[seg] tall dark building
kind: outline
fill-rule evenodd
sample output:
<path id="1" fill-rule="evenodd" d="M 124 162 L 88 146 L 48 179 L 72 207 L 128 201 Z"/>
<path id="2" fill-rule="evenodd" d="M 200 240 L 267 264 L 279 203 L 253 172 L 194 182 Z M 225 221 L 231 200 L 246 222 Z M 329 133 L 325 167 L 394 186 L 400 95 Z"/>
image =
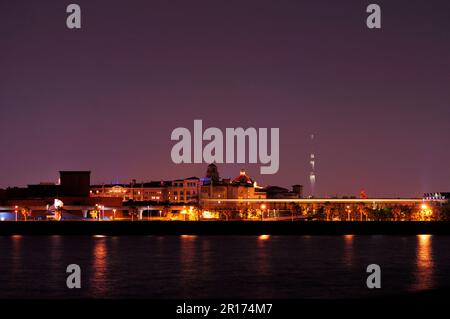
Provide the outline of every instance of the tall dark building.
<path id="1" fill-rule="evenodd" d="M 219 173 L 216 165 L 214 164 L 209 164 L 207 169 L 206 178 L 211 182 L 214 184 L 215 184 L 219 183 L 220 179 Z"/>
<path id="2" fill-rule="evenodd" d="M 90 185 L 90 171 L 60 171 L 60 195 L 70 197 L 89 197 Z"/>
<path id="3" fill-rule="evenodd" d="M 303 196 L 303 186 L 298 184 L 292 186 L 292 192 L 296 194 L 298 194 L 299 198 L 302 198 Z"/>

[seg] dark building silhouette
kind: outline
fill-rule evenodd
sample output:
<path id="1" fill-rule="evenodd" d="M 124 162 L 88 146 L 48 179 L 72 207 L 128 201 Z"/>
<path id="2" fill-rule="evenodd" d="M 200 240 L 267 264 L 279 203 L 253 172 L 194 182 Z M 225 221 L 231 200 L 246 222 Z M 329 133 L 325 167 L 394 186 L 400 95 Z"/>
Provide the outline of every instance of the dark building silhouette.
<path id="1" fill-rule="evenodd" d="M 90 171 L 60 171 L 60 189 L 61 193 L 60 196 L 77 197 L 89 197 L 90 185 Z"/>
<path id="2" fill-rule="evenodd" d="M 2 204 L 3 205 L 6 199 L 6 190 L 2 189 L 0 189 L 0 204 Z"/>
<path id="3" fill-rule="evenodd" d="M 303 196 L 303 186 L 298 184 L 292 186 L 292 192 L 299 195 L 299 198 L 302 198 Z"/>
<path id="4" fill-rule="evenodd" d="M 220 182 L 220 178 L 218 170 L 216 165 L 214 164 L 209 164 L 207 168 L 206 179 L 206 183 L 208 183 L 212 182 L 213 184 L 217 184 Z"/>
<path id="5" fill-rule="evenodd" d="M 266 187 L 263 191 L 265 191 L 267 195 L 267 198 L 272 199 L 287 199 L 291 198 L 294 199 L 298 198 L 302 198 L 303 194 L 302 193 L 303 186 L 298 184 L 292 186 L 292 191 L 290 191 L 286 188 L 281 187 L 277 186 L 270 186 Z"/>
<path id="6" fill-rule="evenodd" d="M 33 184 L 23 188 L 15 187 L 6 189 L 4 196 L 5 200 L 26 199 L 43 199 L 64 197 L 69 198 L 89 198 L 90 194 L 90 171 L 60 171 L 60 184 L 49 183 Z"/>

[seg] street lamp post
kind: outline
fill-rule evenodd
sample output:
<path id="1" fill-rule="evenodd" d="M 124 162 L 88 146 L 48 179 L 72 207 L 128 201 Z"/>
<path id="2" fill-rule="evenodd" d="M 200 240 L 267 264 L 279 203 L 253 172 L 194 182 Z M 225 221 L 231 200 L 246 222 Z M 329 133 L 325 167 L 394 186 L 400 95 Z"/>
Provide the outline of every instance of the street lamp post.
<path id="1" fill-rule="evenodd" d="M 264 210 L 266 209 L 266 205 L 264 204 L 263 204 L 260 206 L 261 210 L 261 219 L 263 222 L 264 218 Z"/>
<path id="2" fill-rule="evenodd" d="M 102 220 L 104 217 L 104 205 L 98 204 L 96 204 L 97 210 L 97 218 L 98 220 Z"/>

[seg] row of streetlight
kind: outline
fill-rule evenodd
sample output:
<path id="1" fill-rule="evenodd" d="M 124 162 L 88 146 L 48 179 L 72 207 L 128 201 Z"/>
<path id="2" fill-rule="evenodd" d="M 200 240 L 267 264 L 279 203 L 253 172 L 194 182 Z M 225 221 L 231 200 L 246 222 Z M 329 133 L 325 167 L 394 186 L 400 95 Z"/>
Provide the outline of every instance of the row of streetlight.
<path id="1" fill-rule="evenodd" d="M 428 217 L 432 214 L 431 209 L 426 204 L 422 204 L 421 207 L 421 211 L 422 215 L 424 215 Z M 105 206 L 100 204 L 96 204 L 97 211 L 99 212 L 98 217 L 98 219 L 104 219 L 105 207 Z M 184 206 L 184 210 L 180 212 L 184 215 L 184 220 L 186 220 L 186 215 L 188 214 L 192 214 L 194 206 L 189 206 L 189 210 L 186 210 L 186 206 Z M 264 220 L 264 211 L 265 211 L 267 207 L 265 204 L 261 204 L 260 208 L 261 210 L 261 220 Z M 14 209 L 15 217 L 15 221 L 18 221 L 19 206 L 15 204 Z M 346 206 L 347 218 L 347 220 L 350 220 L 350 215 L 351 217 L 352 210 L 350 206 Z M 113 209 L 113 219 L 117 218 L 116 217 L 116 209 Z M 160 219 L 163 211 L 159 210 Z M 362 219 L 362 211 L 361 213 L 361 221 Z"/>

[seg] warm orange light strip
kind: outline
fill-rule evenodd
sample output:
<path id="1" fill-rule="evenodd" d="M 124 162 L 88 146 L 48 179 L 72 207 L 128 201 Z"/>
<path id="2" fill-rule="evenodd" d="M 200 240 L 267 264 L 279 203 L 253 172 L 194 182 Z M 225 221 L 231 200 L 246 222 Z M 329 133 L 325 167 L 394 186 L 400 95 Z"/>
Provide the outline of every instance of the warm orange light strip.
<path id="1" fill-rule="evenodd" d="M 275 202 L 286 203 L 328 203 L 326 202 L 333 203 L 421 203 L 425 200 L 421 199 L 399 199 L 385 198 L 363 199 L 340 199 L 318 198 L 312 199 L 202 199 L 202 201 L 213 202 L 258 202 L 256 203 L 270 202 L 277 203 Z M 435 202 L 446 202 L 446 200 L 432 200 Z"/>

